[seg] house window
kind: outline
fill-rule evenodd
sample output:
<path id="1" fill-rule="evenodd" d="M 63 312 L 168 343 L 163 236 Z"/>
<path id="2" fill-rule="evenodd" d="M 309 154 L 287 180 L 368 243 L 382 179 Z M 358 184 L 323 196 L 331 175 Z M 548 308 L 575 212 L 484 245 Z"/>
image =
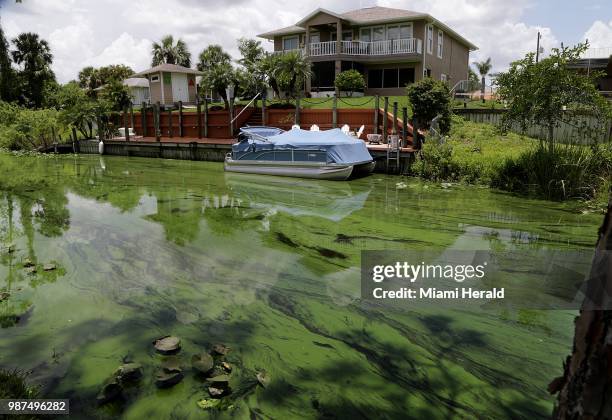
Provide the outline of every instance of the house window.
<path id="1" fill-rule="evenodd" d="M 381 26 L 382 27 L 376 27 L 372 28 L 372 41 L 383 41 L 385 38 L 385 28 Z"/>
<path id="2" fill-rule="evenodd" d="M 368 88 L 382 88 L 383 86 L 383 70 L 381 69 L 372 69 L 368 71 Z"/>
<path id="3" fill-rule="evenodd" d="M 316 32 L 317 33 L 311 33 L 310 36 L 310 42 L 311 44 L 315 43 L 319 43 L 320 41 L 320 33 Z"/>
<path id="4" fill-rule="evenodd" d="M 360 41 L 365 42 L 370 42 L 371 40 L 371 28 L 363 28 L 361 29 L 360 30 Z"/>
<path id="5" fill-rule="evenodd" d="M 423 71 L 423 77 L 431 77 L 431 69 L 427 68 L 426 67 Z"/>
<path id="6" fill-rule="evenodd" d="M 413 37 L 413 31 L 412 24 L 406 24 L 404 25 L 400 25 L 400 39 L 409 39 Z"/>
<path id="7" fill-rule="evenodd" d="M 353 34 L 352 30 L 347 30 L 349 31 L 343 31 L 342 36 L 342 40 L 345 41 L 352 41 L 353 39 Z"/>
<path id="8" fill-rule="evenodd" d="M 289 37 L 284 37 L 283 40 L 283 50 L 294 50 L 298 49 L 298 45 L 299 39 L 298 41 L 298 36 L 293 36 Z"/>
<path id="9" fill-rule="evenodd" d="M 433 26 L 431 25 L 427 25 L 426 28 L 426 41 L 427 53 L 432 55 L 433 51 Z"/>
<path id="10" fill-rule="evenodd" d="M 439 30 L 438 32 L 437 47 L 437 54 L 438 58 L 442 58 L 443 54 L 443 40 L 444 35 L 442 30 Z"/>
<path id="11" fill-rule="evenodd" d="M 414 83 L 415 79 L 415 69 L 413 68 L 400 68 L 399 71 L 399 87 L 404 87 L 409 84 Z"/>
<path id="12" fill-rule="evenodd" d="M 395 25 L 393 26 L 388 26 L 387 29 L 387 39 L 390 40 L 395 40 L 400 38 L 400 30 L 399 25 Z"/>
<path id="13" fill-rule="evenodd" d="M 152 75 L 150 79 L 151 82 L 159 82 L 159 75 Z"/>

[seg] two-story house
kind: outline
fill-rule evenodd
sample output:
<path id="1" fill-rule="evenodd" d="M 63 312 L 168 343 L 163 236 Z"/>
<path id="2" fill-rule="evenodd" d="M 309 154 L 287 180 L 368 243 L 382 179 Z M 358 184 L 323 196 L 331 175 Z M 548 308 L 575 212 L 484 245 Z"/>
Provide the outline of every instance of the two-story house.
<path id="1" fill-rule="evenodd" d="M 429 77 L 448 82 L 451 87 L 458 82 L 468 79 L 469 53 L 477 47 L 443 23 L 428 14 L 383 7 L 369 7 L 338 14 L 320 7 L 292 26 L 263 33 L 258 36 L 274 42 L 274 52 L 279 53 L 296 50 L 306 55 L 312 63 L 313 76 L 306 83 L 305 92 L 333 91 L 335 76 L 342 71 L 354 68 L 364 74 L 367 85 L 366 94 L 395 95 L 404 93 L 405 86 L 424 77 Z"/>

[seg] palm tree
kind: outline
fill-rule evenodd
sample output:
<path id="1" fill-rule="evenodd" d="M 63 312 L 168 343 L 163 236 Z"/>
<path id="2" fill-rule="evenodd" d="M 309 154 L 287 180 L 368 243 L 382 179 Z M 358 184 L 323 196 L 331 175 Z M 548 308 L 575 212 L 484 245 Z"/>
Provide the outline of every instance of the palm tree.
<path id="1" fill-rule="evenodd" d="M 22 67 L 20 74 L 23 84 L 22 92 L 23 100 L 26 104 L 36 107 L 40 107 L 43 99 L 43 90 L 46 82 L 53 81 L 55 77 L 50 67 L 52 63 L 53 56 L 47 41 L 39 38 L 38 34 L 32 33 L 22 33 L 12 41 L 16 49 L 11 53 L 14 62 L 18 65 Z"/>
<path id="2" fill-rule="evenodd" d="M 277 64 L 277 66 L 273 73 L 275 78 L 279 81 L 279 83 L 290 96 L 297 96 L 299 87 L 303 84 L 306 79 L 312 75 L 311 66 L 310 62 L 299 51 L 292 51 L 282 55 Z"/>
<path id="3" fill-rule="evenodd" d="M 226 88 L 235 82 L 236 75 L 231 63 L 231 56 L 219 45 L 210 45 L 200 53 L 197 69 L 203 73 L 202 82 L 202 87 L 206 90 L 210 90 L 215 91 L 223 100 L 227 110 L 230 104 L 226 92 Z"/>
<path id="4" fill-rule="evenodd" d="M 477 69 L 481 77 L 481 99 L 484 104 L 485 101 L 484 97 L 485 89 L 485 78 L 489 73 L 492 67 L 491 59 L 489 56 L 485 61 L 477 62 L 472 62 Z"/>
<path id="5" fill-rule="evenodd" d="M 154 42 L 152 46 L 152 53 L 153 57 L 152 62 L 152 66 L 156 66 L 164 63 L 181 65 L 185 67 L 190 67 L 191 63 L 191 55 L 185 42 L 179 38 L 175 43 L 172 35 L 167 35 L 161 39 L 161 43 Z"/>

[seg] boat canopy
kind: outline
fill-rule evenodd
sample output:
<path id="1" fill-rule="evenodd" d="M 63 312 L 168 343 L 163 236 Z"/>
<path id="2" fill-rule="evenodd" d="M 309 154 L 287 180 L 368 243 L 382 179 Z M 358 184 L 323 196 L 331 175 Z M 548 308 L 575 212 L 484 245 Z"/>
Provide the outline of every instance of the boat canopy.
<path id="1" fill-rule="evenodd" d="M 258 150 L 309 150 L 326 151 L 331 161 L 341 164 L 354 164 L 367 162 L 371 162 L 372 158 L 365 144 L 362 140 L 348 136 L 339 129 L 335 129 L 323 131 L 310 131 L 295 128 L 294 129 L 270 136 L 260 135 L 261 131 L 252 136 L 249 136 L 248 142 L 244 141 L 233 146 L 233 152 L 243 152 L 254 147 Z"/>

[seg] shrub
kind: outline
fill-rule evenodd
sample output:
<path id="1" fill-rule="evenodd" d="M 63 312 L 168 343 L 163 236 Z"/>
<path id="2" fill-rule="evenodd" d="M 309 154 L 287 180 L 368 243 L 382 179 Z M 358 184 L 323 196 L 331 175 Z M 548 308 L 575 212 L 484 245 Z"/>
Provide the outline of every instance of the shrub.
<path id="1" fill-rule="evenodd" d="M 335 87 L 340 91 L 347 91 L 350 97 L 354 91 L 363 91 L 365 87 L 365 80 L 362 74 L 356 70 L 348 70 L 339 73 L 335 79 Z"/>
<path id="2" fill-rule="evenodd" d="M 431 122 L 436 116 L 441 115 L 441 119 L 438 122 L 441 133 L 445 134 L 450 131 L 451 123 L 451 100 L 449 90 L 446 84 L 440 81 L 435 81 L 430 78 L 425 78 L 407 87 L 407 92 L 409 100 L 412 106 L 413 116 L 418 128 L 428 128 Z"/>

